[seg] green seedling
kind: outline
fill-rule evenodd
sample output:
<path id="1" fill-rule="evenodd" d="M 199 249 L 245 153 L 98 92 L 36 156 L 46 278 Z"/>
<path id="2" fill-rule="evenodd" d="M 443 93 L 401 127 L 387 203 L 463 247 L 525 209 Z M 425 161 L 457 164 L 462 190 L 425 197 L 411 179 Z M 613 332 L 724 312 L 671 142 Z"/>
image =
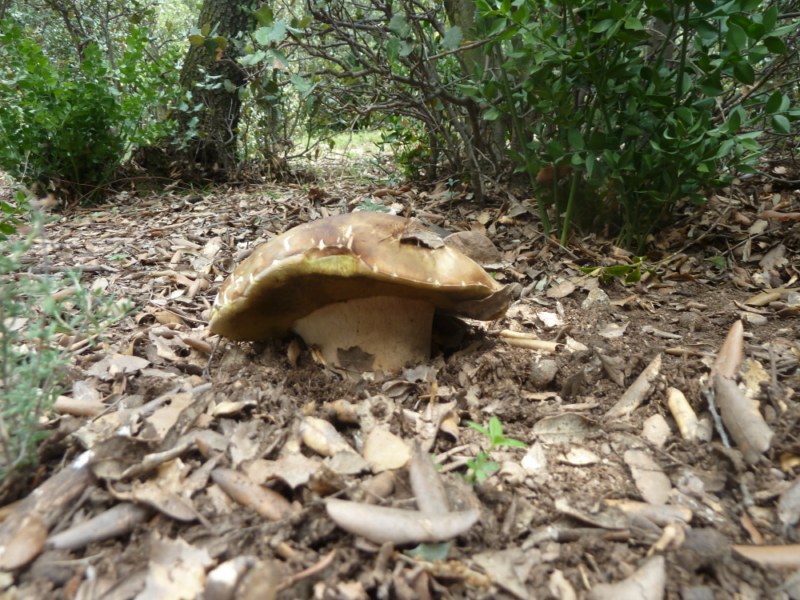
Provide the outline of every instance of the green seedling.
<path id="1" fill-rule="evenodd" d="M 599 277 L 606 283 L 616 278 L 626 285 L 632 285 L 640 281 L 644 273 L 655 273 L 654 268 L 644 261 L 644 257 L 638 256 L 633 258 L 631 264 L 623 264 L 598 267 L 581 267 L 581 271 L 593 277 Z"/>
<path id="2" fill-rule="evenodd" d="M 490 455 L 495 449 L 503 447 L 510 448 L 526 448 L 527 444 L 519 440 L 506 437 L 504 433 L 502 424 L 496 416 L 491 416 L 487 427 L 471 421 L 467 424 L 486 437 L 489 441 L 489 449 L 479 452 L 474 459 L 467 460 L 467 480 L 473 483 L 480 483 L 484 481 L 493 473 L 499 469 L 499 465 L 490 459 Z"/>

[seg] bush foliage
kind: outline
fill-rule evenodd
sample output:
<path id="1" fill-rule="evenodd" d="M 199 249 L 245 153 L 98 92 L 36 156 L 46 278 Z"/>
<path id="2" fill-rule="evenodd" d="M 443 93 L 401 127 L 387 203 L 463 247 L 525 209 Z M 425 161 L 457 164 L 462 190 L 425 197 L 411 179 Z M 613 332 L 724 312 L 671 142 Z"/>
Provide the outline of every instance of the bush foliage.
<path id="1" fill-rule="evenodd" d="M 729 183 L 735 175 L 757 169 L 759 156 L 770 147 L 797 145 L 798 20 L 793 0 L 666 1 L 528 0 L 453 0 L 443 3 L 424 0 L 330 0 L 325 3 L 236 5 L 251 12 L 251 30 L 226 39 L 209 22 L 190 32 L 187 41 L 221 60 L 231 43 L 237 51 L 231 65 L 235 81 L 222 74 L 194 83 L 196 91 L 232 95 L 237 114 L 230 116 L 231 131 L 215 132 L 242 141 L 237 159 L 318 152 L 307 138 L 325 139 L 345 129 L 379 127 L 407 177 L 468 182 L 474 202 L 484 202 L 484 186 L 503 179 L 513 168 L 526 176 L 546 234 L 556 227 L 566 242 L 570 226 L 616 233 L 625 246 L 642 248 L 652 230 L 666 222 L 679 199 L 701 203 L 707 189 Z M 135 18 L 152 18 L 153 9 L 132 8 L 127 29 L 114 25 L 116 40 L 127 30 L 123 53 L 86 38 L 72 63 L 64 59 L 70 52 L 43 51 L 15 22 L 5 21 L 0 38 L 0 167 L 26 181 L 51 181 L 85 195 L 105 180 L 133 145 L 144 145 L 173 130 L 165 118 L 179 96 L 189 125 L 183 138 L 212 135 L 195 127 L 199 113 L 213 105 L 178 87 L 175 56 L 149 56 L 148 37 Z"/>
<path id="2" fill-rule="evenodd" d="M 169 122 L 158 119 L 158 111 L 163 112 L 176 90 L 174 81 L 166 81 L 158 64 L 145 59 L 147 36 L 143 29 L 132 27 L 126 41 L 126 49 L 113 70 L 97 43 L 89 42 L 83 47 L 81 55 L 73 64 L 60 63 L 46 56 L 42 49 L 19 24 L 8 19 L 0 24 L 0 168 L 24 184 L 42 189 L 54 188 L 64 195 L 91 200 L 99 188 L 107 183 L 133 144 L 147 143 L 169 133 Z"/>
<path id="3" fill-rule="evenodd" d="M 751 172 L 764 148 L 759 142 L 765 128 L 787 135 L 800 114 L 793 106 L 780 66 L 787 60 L 787 38 L 797 33 L 797 22 L 779 22 L 779 4 L 748 0 L 735 0 L 727 3 L 650 0 L 602 3 L 587 0 L 502 2 L 478 1 L 478 34 L 491 41 L 483 48 L 499 69 L 474 73 L 474 82 L 461 87 L 485 108 L 484 118 L 509 122 L 513 157 L 533 182 L 544 167 L 566 175 L 567 185 L 559 185 L 559 176 L 544 178 L 548 186 L 537 191 L 545 223 L 547 199 L 555 202 L 563 215 L 562 242 L 575 215 L 592 215 L 595 222 L 583 220 L 581 224 L 606 226 L 621 222 L 622 243 L 641 247 L 651 229 L 662 222 L 678 198 L 688 197 L 701 202 L 703 189 L 730 182 L 734 173 Z"/>
<path id="4" fill-rule="evenodd" d="M 489 0 L 437 3 L 402 0 L 355 3 L 344 0 L 309 5 L 313 21 L 280 47 L 288 56 L 312 58 L 286 62 L 286 70 L 297 70 L 293 78 L 308 82 L 305 104 L 319 128 L 322 118 L 333 124 L 381 122 L 406 174 L 438 178 L 442 162 L 445 173 L 469 182 L 478 203 L 485 183 L 504 173 L 509 162 L 528 177 L 546 233 L 555 225 L 566 242 L 570 225 L 616 233 L 625 246 L 641 248 L 654 228 L 665 223 L 678 199 L 701 201 L 707 189 L 729 183 L 736 174 L 754 171 L 764 150 L 795 134 L 798 117 L 796 90 L 798 27 L 790 2 L 734 0 L 725 3 L 652 0 L 601 2 L 594 0 Z"/>

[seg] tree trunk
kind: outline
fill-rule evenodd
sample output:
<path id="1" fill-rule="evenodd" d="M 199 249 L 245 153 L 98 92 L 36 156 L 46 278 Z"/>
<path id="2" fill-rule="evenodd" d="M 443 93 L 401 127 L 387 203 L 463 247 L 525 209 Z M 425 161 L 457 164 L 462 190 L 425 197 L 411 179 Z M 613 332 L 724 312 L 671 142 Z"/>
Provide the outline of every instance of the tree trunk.
<path id="1" fill-rule="evenodd" d="M 205 43 L 190 46 L 180 77 L 181 88 L 192 93 L 191 106 L 203 105 L 198 114 L 192 111 L 181 113 L 178 118 L 179 124 L 176 141 L 179 147 L 178 156 L 183 164 L 183 175 L 192 178 L 199 176 L 216 180 L 229 180 L 236 177 L 238 163 L 237 148 L 238 125 L 241 105 L 239 90 L 245 83 L 245 73 L 235 60 L 240 54 L 234 40 L 240 34 L 247 31 L 250 19 L 247 9 L 249 2 L 221 0 L 205 0 L 199 15 L 198 26 L 205 36 Z"/>

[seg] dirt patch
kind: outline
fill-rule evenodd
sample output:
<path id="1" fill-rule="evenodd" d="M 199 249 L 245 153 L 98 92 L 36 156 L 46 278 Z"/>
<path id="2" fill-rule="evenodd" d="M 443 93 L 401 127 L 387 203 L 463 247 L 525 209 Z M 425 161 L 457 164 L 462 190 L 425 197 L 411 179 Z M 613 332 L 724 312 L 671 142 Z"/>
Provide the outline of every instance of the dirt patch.
<path id="1" fill-rule="evenodd" d="M 265 186 L 206 195 L 119 199 L 112 207 L 71 213 L 53 223 L 31 257 L 34 264 L 84 268 L 84 282 L 133 301 L 137 311 L 110 331 L 102 347 L 87 347 L 75 357 L 73 395 L 83 385 L 95 390 L 107 408 L 91 420 L 63 414 L 52 421 L 63 432 L 47 443 L 45 470 L 33 485 L 40 486 L 90 448 L 89 483 L 47 523 L 49 537 L 125 503 L 146 508 L 116 536 L 63 549 L 44 547 L 2 582 L 19 597 L 191 597 L 223 587 L 222 564 L 238 598 L 415 598 L 584 597 L 601 584 L 621 581 L 662 555 L 667 598 L 784 597 L 784 573 L 746 560 L 732 546 L 796 543 L 798 509 L 790 495 L 798 473 L 798 298 L 789 290 L 762 304 L 752 298 L 765 289 L 795 285 L 798 273 L 798 223 L 758 218 L 764 208 L 797 211 L 797 193 L 784 193 L 780 205 L 765 191 L 762 203 L 726 201 L 697 224 L 688 219 L 656 241 L 663 260 L 643 264 L 607 243 L 587 237 L 568 251 L 540 236 L 531 206 L 510 199 L 478 210 L 457 198 L 409 189 L 375 198 L 366 190 Z M 295 339 L 245 345 L 222 342 L 206 372 L 212 338 L 204 326 L 214 294 L 227 273 L 255 244 L 298 224 L 367 203 L 412 208 L 425 222 L 451 231 L 473 229 L 487 233 L 502 253 L 495 277 L 522 290 L 506 317 L 491 324 L 440 322 L 431 362 L 393 377 L 348 374 L 316 364 L 313 354 Z M 412 557 L 405 548 L 371 543 L 336 526 L 325 511 L 324 498 L 333 497 L 414 509 L 414 492 L 406 468 L 391 469 L 391 484 L 377 493 L 382 470 L 317 450 L 304 428 L 315 419 L 327 422 L 359 458 L 372 431 L 385 430 L 407 442 L 419 440 L 436 461 L 453 511 L 477 507 L 481 518 L 434 561 Z M 708 405 L 709 371 L 730 328 L 737 319 L 745 322 L 743 387 L 749 390 L 773 435 L 769 450 L 748 464 L 734 444 L 722 442 Z M 488 448 L 488 439 L 466 423 L 485 424 L 497 416 L 507 437 L 525 442 L 524 448 L 498 446 L 489 457 L 499 468 L 474 485 L 465 481 L 471 461 Z M 652 500 L 643 514 L 619 503 L 658 495 L 657 485 L 635 470 L 632 450 L 647 456 L 665 482 L 666 506 L 677 511 L 664 518 Z M 681 390 L 707 430 L 707 436 L 683 437 L 667 402 L 669 388 Z M 608 418 L 608 412 L 657 356 L 662 363 L 637 408 L 623 417 Z M 220 468 L 232 470 L 269 493 L 264 505 L 239 497 L 219 481 Z M 614 265 L 640 270 L 641 280 L 625 286 L 619 277 L 590 276 L 580 268 Z M 553 353 L 515 346 L 507 331 L 558 343 Z M 3 533 L 25 530 L 11 518 Z M 26 490 L 5 490 L 8 499 Z"/>

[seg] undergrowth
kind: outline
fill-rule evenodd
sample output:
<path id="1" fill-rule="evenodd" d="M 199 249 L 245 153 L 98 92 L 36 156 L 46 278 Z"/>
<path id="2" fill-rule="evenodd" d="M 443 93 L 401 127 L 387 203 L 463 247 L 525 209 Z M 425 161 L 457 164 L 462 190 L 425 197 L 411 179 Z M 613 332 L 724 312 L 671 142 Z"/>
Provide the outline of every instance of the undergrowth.
<path id="1" fill-rule="evenodd" d="M 16 470 L 21 470 L 36 464 L 36 448 L 47 435 L 45 424 L 54 402 L 65 390 L 71 356 L 76 351 L 96 342 L 102 331 L 125 315 L 131 309 L 127 301 L 116 301 L 82 285 L 80 271 L 72 270 L 61 273 L 32 273 L 28 253 L 35 244 L 44 243 L 42 218 L 35 215 L 25 227 L 26 233 L 8 235 L 0 241 L 0 400 L 0 481 Z M 20 224 L 16 228 L 21 232 L 24 227 Z"/>

